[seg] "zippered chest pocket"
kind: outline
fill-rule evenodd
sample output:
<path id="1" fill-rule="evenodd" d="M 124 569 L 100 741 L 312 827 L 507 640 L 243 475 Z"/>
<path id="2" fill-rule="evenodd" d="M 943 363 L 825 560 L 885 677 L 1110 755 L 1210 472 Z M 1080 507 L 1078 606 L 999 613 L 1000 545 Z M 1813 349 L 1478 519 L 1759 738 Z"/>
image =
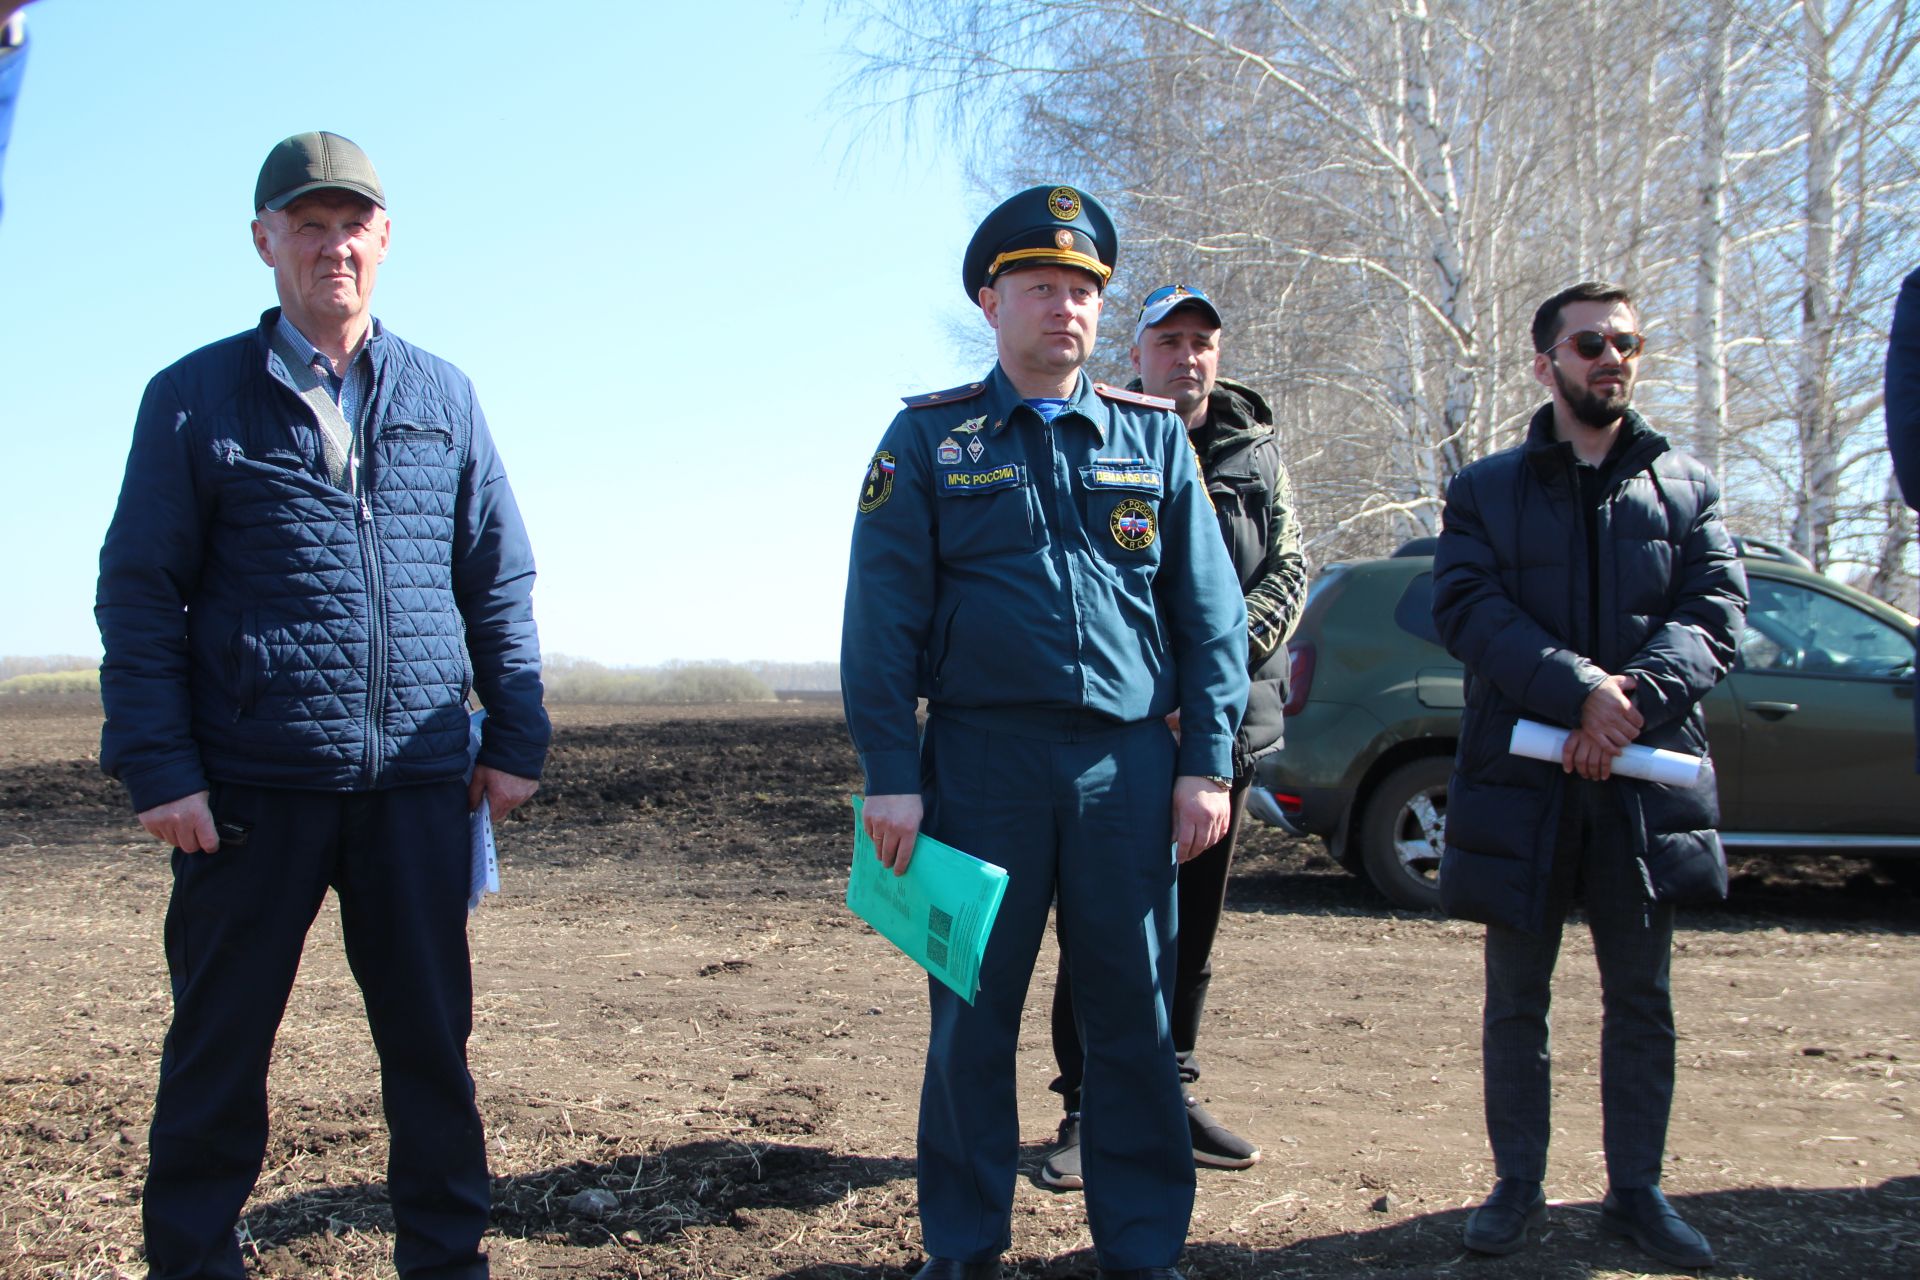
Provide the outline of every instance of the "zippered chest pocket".
<path id="1" fill-rule="evenodd" d="M 390 509 L 442 516 L 451 516 L 460 481 L 460 458 L 451 429 L 443 425 L 390 422 L 381 425 L 375 438 L 373 483 L 383 505 Z"/>

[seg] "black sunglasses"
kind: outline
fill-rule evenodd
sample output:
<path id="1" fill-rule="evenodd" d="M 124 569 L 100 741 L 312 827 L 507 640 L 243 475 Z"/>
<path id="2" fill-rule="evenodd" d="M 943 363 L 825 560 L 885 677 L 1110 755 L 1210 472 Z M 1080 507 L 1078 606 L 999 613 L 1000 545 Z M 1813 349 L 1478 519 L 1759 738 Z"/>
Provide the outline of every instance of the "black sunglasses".
<path id="1" fill-rule="evenodd" d="M 1644 352 L 1645 340 L 1641 334 L 1629 332 L 1610 334 L 1592 330 L 1583 330 L 1568 335 L 1553 344 L 1548 350 L 1570 343 L 1577 354 L 1585 359 L 1591 360 L 1599 357 L 1610 343 L 1622 359 L 1632 359 Z"/>

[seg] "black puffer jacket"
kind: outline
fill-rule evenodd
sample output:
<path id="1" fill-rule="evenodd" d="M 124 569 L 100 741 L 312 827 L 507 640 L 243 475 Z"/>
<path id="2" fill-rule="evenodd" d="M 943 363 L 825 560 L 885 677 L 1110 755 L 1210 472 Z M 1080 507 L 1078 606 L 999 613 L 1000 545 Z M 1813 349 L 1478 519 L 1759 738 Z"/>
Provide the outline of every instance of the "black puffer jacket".
<path id="1" fill-rule="evenodd" d="M 1451 483 L 1435 563 L 1434 617 L 1446 646 L 1467 668 L 1467 701 L 1449 798 L 1441 879 L 1441 902 L 1450 915 L 1541 933 L 1546 929 L 1552 860 L 1566 778 L 1559 765 L 1510 755 L 1509 738 L 1517 718 L 1576 727 L 1585 698 L 1610 673 L 1636 675 L 1635 704 L 1646 720 L 1638 742 L 1704 756 L 1708 747 L 1698 701 L 1726 674 L 1748 599 L 1744 571 L 1719 514 L 1717 482 L 1630 410 L 1623 429 L 1630 434 L 1598 510 L 1599 615 L 1590 616 L 1588 554 L 1573 451 L 1554 439 L 1551 405 L 1532 419 L 1527 443 L 1465 468 Z M 1710 763 L 1693 788 L 1675 788 L 1616 777 L 1608 785 L 1624 804 L 1648 897 L 1677 902 L 1723 899 L 1727 873 L 1719 840 L 1716 784 Z"/>

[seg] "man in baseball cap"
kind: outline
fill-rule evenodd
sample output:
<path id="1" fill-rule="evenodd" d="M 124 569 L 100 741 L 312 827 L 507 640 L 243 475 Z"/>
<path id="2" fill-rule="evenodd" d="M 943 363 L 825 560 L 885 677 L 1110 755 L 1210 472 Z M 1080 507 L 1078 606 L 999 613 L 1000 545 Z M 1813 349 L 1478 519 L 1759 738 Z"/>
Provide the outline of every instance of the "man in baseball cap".
<path id="1" fill-rule="evenodd" d="M 102 549 L 96 612 L 102 635 L 103 769 L 126 785 L 141 826 L 174 850 L 165 942 L 174 1009 L 162 1056 L 143 1206 L 149 1274 L 155 1280 L 244 1274 L 234 1224 L 257 1178 L 268 1138 L 265 1072 L 309 928 L 330 888 L 381 1060 L 397 1270 L 402 1277 L 484 1280 L 490 1176 L 466 1053 L 472 1019 L 467 932 L 472 810 L 500 817 L 534 793 L 548 742 L 531 595 L 535 572 L 525 530 L 470 381 L 455 367 L 385 331 L 369 310 L 375 277 L 390 240 L 384 193 L 366 154 L 339 135 L 314 132 L 275 145 L 256 181 L 253 247 L 274 274 L 279 303 L 252 329 L 195 351 L 152 379 L 138 413 L 120 501 Z M 488 711 L 476 760 L 469 758 L 468 686 Z"/>
<path id="2" fill-rule="evenodd" d="M 1211 976 L 1211 953 L 1222 913 L 1229 872 L 1258 758 L 1280 749 L 1289 660 L 1286 645 L 1304 607 L 1307 584 L 1300 535 L 1274 417 L 1265 399 L 1249 386 L 1219 376 L 1223 325 L 1219 311 L 1201 289 L 1176 282 L 1147 293 L 1133 332 L 1131 360 L 1140 377 L 1129 388 L 1170 401 L 1201 464 L 1225 546 L 1237 573 L 1246 608 L 1250 690 L 1233 748 L 1230 819 L 1223 836 L 1178 869 L 1178 959 L 1171 1003 L 1171 1034 L 1184 1086 L 1193 1160 L 1199 1166 L 1240 1170 L 1259 1160 L 1259 1149 L 1214 1117 L 1191 1091 L 1201 1073 L 1195 1047 Z M 1059 1144 L 1040 1169 L 1043 1183 L 1064 1190 L 1085 1187 L 1080 1135 L 1085 1057 L 1065 950 L 1052 1006 L 1052 1038 L 1059 1075 L 1050 1087 L 1064 1098 Z"/>

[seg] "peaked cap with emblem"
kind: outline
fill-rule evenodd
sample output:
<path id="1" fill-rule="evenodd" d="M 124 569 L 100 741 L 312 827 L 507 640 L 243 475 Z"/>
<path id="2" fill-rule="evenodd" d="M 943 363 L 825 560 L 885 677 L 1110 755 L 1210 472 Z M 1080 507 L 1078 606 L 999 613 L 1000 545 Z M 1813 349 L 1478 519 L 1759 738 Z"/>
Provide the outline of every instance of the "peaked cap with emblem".
<path id="1" fill-rule="evenodd" d="M 1094 197 L 1072 186 L 1051 184 L 1032 187 L 1009 198 L 986 216 L 974 234 L 963 259 L 963 284 L 969 299 L 977 301 L 979 291 L 1007 270 L 1036 265 L 1062 265 L 1088 271 L 1104 286 L 1111 277 L 1117 254 L 1117 237 L 1110 215 Z"/>

